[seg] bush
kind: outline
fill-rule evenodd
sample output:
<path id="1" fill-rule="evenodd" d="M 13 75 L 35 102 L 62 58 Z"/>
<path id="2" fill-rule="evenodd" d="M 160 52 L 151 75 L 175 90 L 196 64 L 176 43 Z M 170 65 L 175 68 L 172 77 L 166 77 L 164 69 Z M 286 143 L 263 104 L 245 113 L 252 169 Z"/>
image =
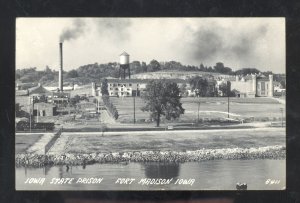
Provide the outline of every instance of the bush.
<path id="1" fill-rule="evenodd" d="M 114 105 L 109 99 L 109 96 L 105 96 L 107 95 L 103 96 L 102 95 L 103 102 L 106 107 L 111 114 L 115 119 L 118 119 L 119 115 L 117 109 Z"/>

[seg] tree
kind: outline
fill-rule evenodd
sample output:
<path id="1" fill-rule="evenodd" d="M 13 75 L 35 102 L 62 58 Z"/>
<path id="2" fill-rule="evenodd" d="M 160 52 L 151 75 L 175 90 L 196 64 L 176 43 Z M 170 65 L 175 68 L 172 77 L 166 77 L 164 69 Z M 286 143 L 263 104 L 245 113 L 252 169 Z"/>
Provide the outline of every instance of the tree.
<path id="1" fill-rule="evenodd" d="M 77 102 L 78 104 L 80 100 L 80 96 L 78 95 L 76 95 L 70 99 L 70 103 L 72 106 L 76 106 Z"/>
<path id="2" fill-rule="evenodd" d="M 133 74 L 135 73 L 139 73 L 143 71 L 141 69 L 141 65 L 140 61 L 133 61 L 130 65 L 130 69 Z"/>
<path id="3" fill-rule="evenodd" d="M 231 85 L 229 81 L 225 83 L 221 83 L 219 86 L 219 90 L 222 92 L 222 96 L 226 96 L 226 98 L 229 94 L 230 96 L 230 91 Z"/>
<path id="4" fill-rule="evenodd" d="M 214 71 L 220 73 L 226 74 L 230 74 L 232 73 L 232 69 L 227 67 L 224 67 L 224 64 L 222 62 L 218 62 L 218 64 L 217 62 L 215 67 L 214 65 Z"/>
<path id="5" fill-rule="evenodd" d="M 245 68 L 235 71 L 236 76 L 237 75 L 241 75 L 254 74 L 258 74 L 260 71 L 258 69 L 254 68 Z"/>
<path id="6" fill-rule="evenodd" d="M 190 80 L 189 82 L 193 92 L 194 90 L 197 97 L 201 96 L 203 97 L 207 95 L 209 89 L 208 87 L 208 83 L 207 79 L 203 78 L 199 76 L 196 76 L 191 79 Z"/>
<path id="7" fill-rule="evenodd" d="M 66 77 L 69 78 L 77 78 L 78 76 L 78 72 L 76 70 L 72 70 L 68 72 Z"/>
<path id="8" fill-rule="evenodd" d="M 205 71 L 205 68 L 203 64 L 201 62 L 199 69 L 200 67 L 200 71 Z"/>
<path id="9" fill-rule="evenodd" d="M 147 66 L 145 62 L 142 62 L 141 66 L 142 72 L 147 72 Z"/>
<path id="10" fill-rule="evenodd" d="M 147 69 L 148 72 L 159 71 L 161 68 L 159 62 L 155 60 L 152 60 L 148 66 Z"/>
<path id="11" fill-rule="evenodd" d="M 186 96 L 187 96 L 187 84 L 185 83 L 184 82 L 180 88 L 181 94 L 181 95 Z"/>
<path id="12" fill-rule="evenodd" d="M 181 97 L 180 94 L 180 90 L 177 85 L 177 84 L 173 82 L 169 82 L 165 80 L 156 81 L 152 80 L 147 85 L 143 97 L 147 105 L 141 109 L 144 111 L 151 112 L 150 117 L 156 121 L 156 126 L 159 127 L 160 123 L 161 116 L 164 115 L 167 120 L 174 118 L 178 118 L 182 114 L 184 113 L 184 109 L 182 108 L 182 104 L 180 101 Z"/>
<path id="13" fill-rule="evenodd" d="M 44 70 L 45 74 L 52 74 L 52 71 L 48 65 L 46 65 L 45 72 Z"/>
<path id="14" fill-rule="evenodd" d="M 108 83 L 106 78 L 102 81 L 101 88 L 101 94 L 104 95 L 109 95 L 108 88 Z"/>

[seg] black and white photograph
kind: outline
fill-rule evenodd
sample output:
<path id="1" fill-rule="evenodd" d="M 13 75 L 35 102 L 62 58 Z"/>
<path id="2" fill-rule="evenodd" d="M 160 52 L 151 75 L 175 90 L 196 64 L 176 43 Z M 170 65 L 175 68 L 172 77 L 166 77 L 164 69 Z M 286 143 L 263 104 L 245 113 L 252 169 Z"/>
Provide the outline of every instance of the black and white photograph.
<path id="1" fill-rule="evenodd" d="M 16 20 L 15 86 L 15 189 L 25 191 L 40 190 L 63 191 L 67 190 L 116 191 L 180 190 L 185 191 L 220 190 L 286 190 L 286 44 L 285 17 L 234 17 L 230 18 L 178 17 L 100 17 L 94 18 L 20 17 Z"/>

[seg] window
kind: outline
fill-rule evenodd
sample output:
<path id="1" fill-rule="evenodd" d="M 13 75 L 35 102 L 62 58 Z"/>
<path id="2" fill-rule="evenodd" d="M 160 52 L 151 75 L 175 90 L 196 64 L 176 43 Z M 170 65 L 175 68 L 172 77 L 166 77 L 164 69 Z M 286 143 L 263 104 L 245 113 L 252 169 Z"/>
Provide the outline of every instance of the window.
<path id="1" fill-rule="evenodd" d="M 118 89 L 119 88 L 115 88 L 116 92 Z"/>
<path id="2" fill-rule="evenodd" d="M 118 86 L 121 86 L 121 84 L 118 84 Z"/>
<path id="3" fill-rule="evenodd" d="M 129 85 L 130 86 L 132 86 L 131 82 Z"/>
<path id="4" fill-rule="evenodd" d="M 265 82 L 261 82 L 261 90 L 264 91 L 265 91 Z"/>

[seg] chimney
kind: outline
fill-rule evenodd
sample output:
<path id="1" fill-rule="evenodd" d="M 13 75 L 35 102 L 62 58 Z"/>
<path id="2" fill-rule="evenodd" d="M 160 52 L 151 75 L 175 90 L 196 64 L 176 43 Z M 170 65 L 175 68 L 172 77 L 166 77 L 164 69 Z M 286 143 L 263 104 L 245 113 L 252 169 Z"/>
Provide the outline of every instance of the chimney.
<path id="1" fill-rule="evenodd" d="M 60 53 L 60 63 L 59 78 L 59 82 L 58 87 L 60 92 L 63 92 L 63 43 L 61 42 L 59 43 Z"/>

